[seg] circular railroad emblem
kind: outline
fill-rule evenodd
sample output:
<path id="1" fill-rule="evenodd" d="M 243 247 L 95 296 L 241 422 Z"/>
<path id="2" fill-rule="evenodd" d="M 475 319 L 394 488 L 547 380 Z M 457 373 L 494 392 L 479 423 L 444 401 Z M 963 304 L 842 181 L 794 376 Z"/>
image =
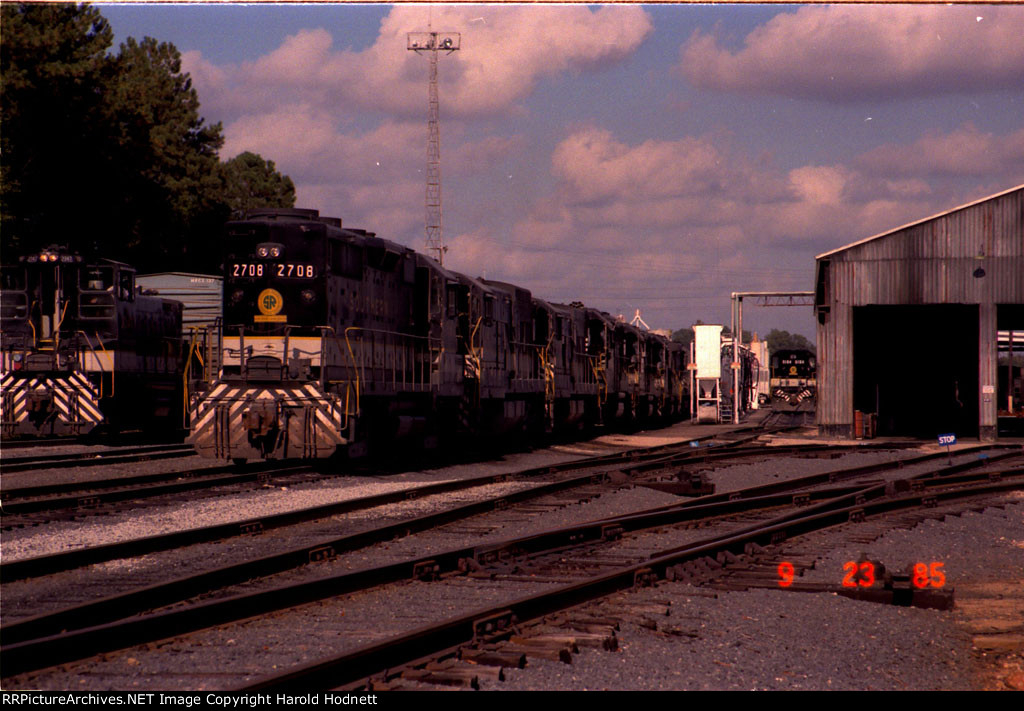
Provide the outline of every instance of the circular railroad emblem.
<path id="1" fill-rule="evenodd" d="M 283 306 L 283 298 L 279 292 L 271 288 L 267 288 L 260 293 L 257 302 L 258 308 L 263 315 L 271 316 L 279 313 Z"/>

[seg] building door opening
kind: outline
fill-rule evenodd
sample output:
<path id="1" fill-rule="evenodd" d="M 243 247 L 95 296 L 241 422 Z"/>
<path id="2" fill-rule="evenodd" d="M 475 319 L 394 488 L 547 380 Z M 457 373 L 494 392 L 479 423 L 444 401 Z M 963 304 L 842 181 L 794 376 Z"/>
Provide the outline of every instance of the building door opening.
<path id="1" fill-rule="evenodd" d="M 877 434 L 929 438 L 952 431 L 961 437 L 976 437 L 978 433 L 978 307 L 974 305 L 856 306 L 853 311 L 854 410 L 877 414 Z"/>
<path id="2" fill-rule="evenodd" d="M 1024 305 L 1016 304 L 997 305 L 997 373 L 998 379 L 996 408 L 997 412 L 998 436 L 1024 437 Z"/>

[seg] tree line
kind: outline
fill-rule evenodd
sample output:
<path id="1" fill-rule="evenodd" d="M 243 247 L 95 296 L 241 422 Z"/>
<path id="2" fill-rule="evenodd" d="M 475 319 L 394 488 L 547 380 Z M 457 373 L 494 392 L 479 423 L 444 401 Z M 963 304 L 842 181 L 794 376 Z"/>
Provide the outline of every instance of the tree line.
<path id="1" fill-rule="evenodd" d="M 773 329 L 760 339 L 767 342 L 769 353 L 773 353 L 783 350 L 808 350 L 816 353 L 816 345 L 804 336 L 800 334 L 777 329 Z M 691 327 L 673 331 L 672 340 L 688 345 L 693 341 L 693 331 Z M 752 335 L 750 331 L 744 330 L 742 342 L 748 344 L 752 341 Z M 728 337 L 730 333 L 729 327 L 723 327 L 723 335 Z M 695 325 L 703 325 L 702 321 L 698 320 Z"/>
<path id="2" fill-rule="evenodd" d="M 4 4 L 0 6 L 0 158 L 0 229 L 6 256 L 59 243 L 88 254 L 128 261 L 143 271 L 216 271 L 221 261 L 220 242 L 215 237 L 232 212 L 253 207 L 293 207 L 296 198 L 292 179 L 277 172 L 274 163 L 250 152 L 222 161 L 218 153 L 224 142 L 221 123 L 206 124 L 189 74 L 181 72 L 181 55 L 172 44 L 147 37 L 139 41 L 129 38 L 111 53 L 113 33 L 107 20 L 93 6 L 58 3 Z"/>

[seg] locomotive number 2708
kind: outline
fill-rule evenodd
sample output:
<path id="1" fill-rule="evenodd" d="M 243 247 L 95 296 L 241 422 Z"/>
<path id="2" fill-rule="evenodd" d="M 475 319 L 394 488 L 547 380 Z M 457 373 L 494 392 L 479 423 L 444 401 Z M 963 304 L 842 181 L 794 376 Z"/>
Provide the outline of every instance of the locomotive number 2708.
<path id="1" fill-rule="evenodd" d="M 261 277 L 266 273 L 285 278 L 315 278 L 315 273 L 314 265 L 310 264 L 281 263 L 271 264 L 253 263 L 249 264 L 235 263 L 232 267 L 232 277 L 250 278 Z"/>

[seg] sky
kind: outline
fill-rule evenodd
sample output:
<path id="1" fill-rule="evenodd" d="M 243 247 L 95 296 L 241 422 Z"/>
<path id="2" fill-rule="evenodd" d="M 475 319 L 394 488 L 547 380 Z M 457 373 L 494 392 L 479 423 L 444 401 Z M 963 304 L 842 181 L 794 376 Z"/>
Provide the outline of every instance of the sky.
<path id="1" fill-rule="evenodd" d="M 679 329 L 696 322 L 729 324 L 731 291 L 813 290 L 815 255 L 1024 183 L 1024 6 L 944 5 L 654 5 L 111 5 L 97 4 L 115 32 L 115 43 L 148 35 L 175 44 L 197 91 L 205 121 L 223 125 L 222 160 L 248 150 L 261 154 L 296 183 L 297 203 L 423 252 L 429 59 L 405 48 L 407 31 L 461 32 L 461 50 L 439 58 L 440 130 L 445 266 L 470 275 L 517 283 L 550 302 L 578 301 L 632 319 L 637 308 L 651 329 Z M 811 307 L 762 308 L 746 302 L 743 328 L 764 334 L 773 327 L 815 336 Z"/>

